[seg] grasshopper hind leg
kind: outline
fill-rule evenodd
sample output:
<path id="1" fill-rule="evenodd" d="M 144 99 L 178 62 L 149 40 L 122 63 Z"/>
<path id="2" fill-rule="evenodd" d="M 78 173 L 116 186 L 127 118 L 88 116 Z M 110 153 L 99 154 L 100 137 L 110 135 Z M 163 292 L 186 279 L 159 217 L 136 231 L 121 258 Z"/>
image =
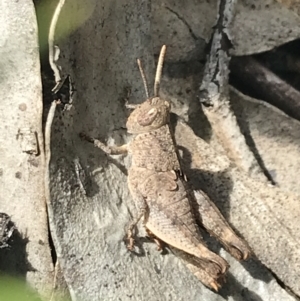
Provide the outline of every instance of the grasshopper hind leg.
<path id="1" fill-rule="evenodd" d="M 221 273 L 217 275 L 208 272 L 207 266 L 207 262 L 203 261 L 196 257 L 176 248 L 170 246 L 171 251 L 177 256 L 184 262 L 186 266 L 192 273 L 195 276 L 206 286 L 215 291 L 218 291 L 221 287 L 225 281 L 225 274 Z"/>
<path id="2" fill-rule="evenodd" d="M 209 199 L 207 195 L 201 191 L 194 191 L 195 201 L 194 206 L 195 214 L 198 220 L 210 234 L 217 238 L 224 246 L 227 251 L 234 257 L 238 260 L 245 260 L 249 258 L 251 254 L 250 248 L 246 242 L 241 238 L 237 235 L 227 222 L 213 202 Z"/>

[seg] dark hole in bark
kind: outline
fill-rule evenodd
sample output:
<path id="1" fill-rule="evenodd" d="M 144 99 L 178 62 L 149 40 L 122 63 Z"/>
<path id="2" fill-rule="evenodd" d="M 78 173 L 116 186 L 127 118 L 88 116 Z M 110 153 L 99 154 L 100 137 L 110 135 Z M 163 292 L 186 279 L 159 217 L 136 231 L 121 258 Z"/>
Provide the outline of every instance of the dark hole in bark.
<path id="1" fill-rule="evenodd" d="M 300 56 L 298 50 L 300 46 L 300 40 L 295 40 L 266 52 L 249 56 L 233 57 L 230 64 L 230 84 L 235 87 L 243 93 L 250 96 L 267 102 L 278 108 L 293 118 L 300 120 Z"/>

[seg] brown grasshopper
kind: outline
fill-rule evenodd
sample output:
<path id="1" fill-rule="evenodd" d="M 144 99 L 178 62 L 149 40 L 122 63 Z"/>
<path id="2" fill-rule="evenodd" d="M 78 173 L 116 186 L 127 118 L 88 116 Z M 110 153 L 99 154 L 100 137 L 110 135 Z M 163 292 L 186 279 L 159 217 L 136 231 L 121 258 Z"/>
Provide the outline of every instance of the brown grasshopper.
<path id="1" fill-rule="evenodd" d="M 196 222 L 200 223 L 212 235 L 221 241 L 224 246 L 236 259 L 241 260 L 247 259 L 251 252 L 246 242 L 237 236 L 216 207 L 202 191 L 193 191 L 189 186 L 181 166 L 174 137 L 169 128 L 169 118 L 171 107 L 169 102 L 159 97 L 159 89 L 166 46 L 164 45 L 161 50 L 155 77 L 154 92 L 154 97 L 149 97 L 149 93 L 145 74 L 138 59 L 138 63 L 143 80 L 147 97 L 146 101 L 139 105 L 127 105 L 133 110 L 128 119 L 126 124 L 128 132 L 135 136 L 130 143 L 116 147 L 108 147 L 98 140 L 93 139 L 83 136 L 105 152 L 111 155 L 129 153 L 132 157 L 132 163 L 128 173 L 128 185 L 138 210 L 138 214 L 128 230 L 127 236 L 128 240 L 128 247 L 131 251 L 134 247 L 133 231 L 136 225 L 142 217 L 147 231 L 157 238 L 156 241 L 162 240 L 174 249 L 187 263 L 188 268 L 208 287 L 218 290 L 229 266 L 225 259 L 214 253 L 206 247 Z"/>

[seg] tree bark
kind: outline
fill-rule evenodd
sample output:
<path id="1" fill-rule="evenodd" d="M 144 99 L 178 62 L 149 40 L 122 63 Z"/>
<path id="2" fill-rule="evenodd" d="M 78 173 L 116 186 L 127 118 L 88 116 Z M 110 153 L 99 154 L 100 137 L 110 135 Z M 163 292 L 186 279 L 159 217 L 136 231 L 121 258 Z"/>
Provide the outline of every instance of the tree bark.
<path id="1" fill-rule="evenodd" d="M 8 274 L 23 278 L 44 297 L 49 296 L 52 288 L 52 277 L 53 267 L 48 240 L 48 226 L 44 187 L 45 164 L 42 125 L 42 90 L 40 70 L 39 49 L 37 38 L 37 27 L 35 11 L 32 1 L 24 1 L 20 2 L 5 0 L 0 3 L 1 12 L 0 23 L 0 42 L 1 88 L 2 96 L 0 104 L 0 122 L 1 126 L 0 139 L 0 211 L 9 215 L 16 227 L 10 242 L 11 246 L 0 250 L 0 270 Z"/>

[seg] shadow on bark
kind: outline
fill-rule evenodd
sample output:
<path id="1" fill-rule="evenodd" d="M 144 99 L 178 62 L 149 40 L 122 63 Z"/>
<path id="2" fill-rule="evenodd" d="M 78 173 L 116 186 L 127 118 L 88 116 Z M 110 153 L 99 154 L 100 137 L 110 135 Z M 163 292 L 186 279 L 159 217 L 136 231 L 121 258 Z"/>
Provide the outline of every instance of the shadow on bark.
<path id="1" fill-rule="evenodd" d="M 33 272 L 37 270 L 28 262 L 27 257 L 26 246 L 29 241 L 28 237 L 23 237 L 17 229 L 15 229 L 9 241 L 9 246 L 4 248 L 0 248 L 0 271 L 5 274 L 22 278 L 26 279 L 25 278 L 28 271 Z"/>

